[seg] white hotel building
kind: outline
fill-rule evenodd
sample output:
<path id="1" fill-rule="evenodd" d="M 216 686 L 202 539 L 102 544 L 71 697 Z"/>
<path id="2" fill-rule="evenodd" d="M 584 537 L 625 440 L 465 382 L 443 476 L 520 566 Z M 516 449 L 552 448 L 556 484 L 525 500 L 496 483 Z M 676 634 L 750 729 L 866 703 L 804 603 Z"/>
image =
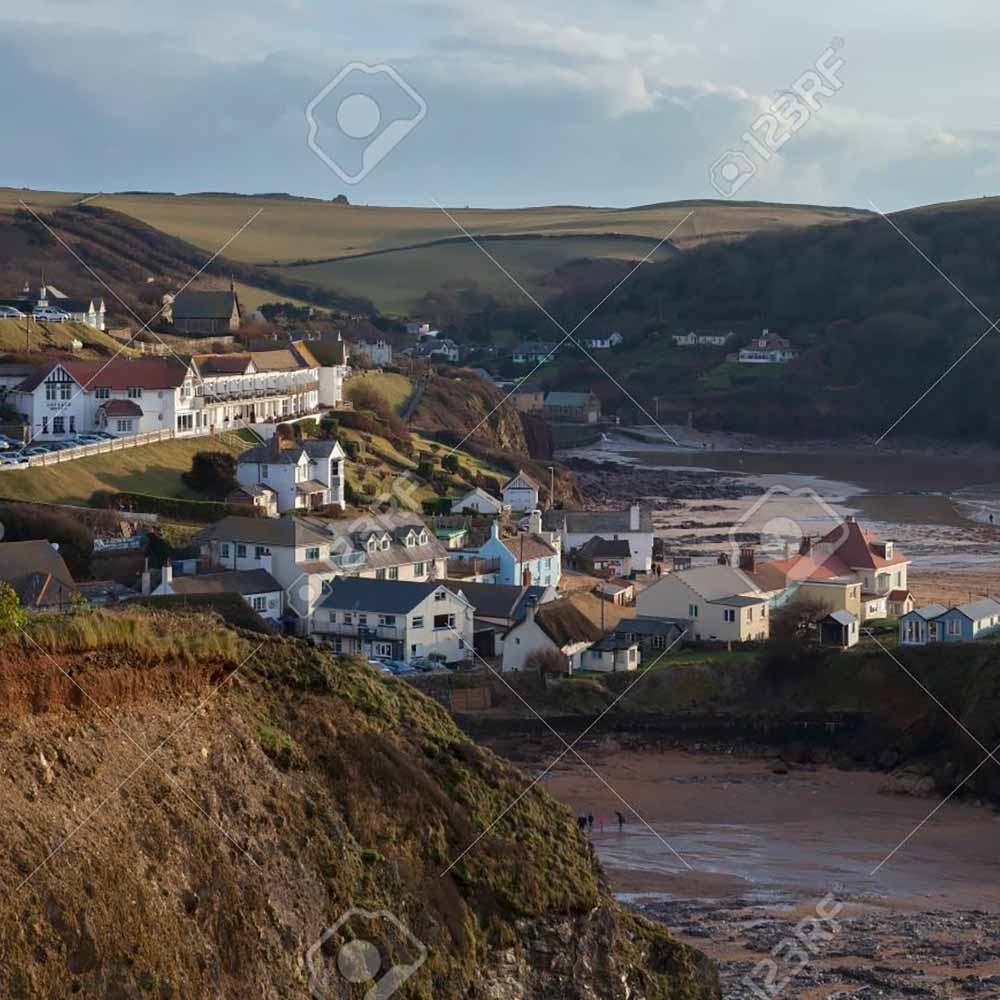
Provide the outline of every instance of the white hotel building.
<path id="1" fill-rule="evenodd" d="M 234 429 L 250 424 L 272 424 L 341 404 L 345 365 L 322 366 L 302 341 L 274 350 L 223 355 L 197 355 L 187 360 L 174 357 L 140 358 L 117 357 L 109 362 L 60 361 L 39 370 L 8 391 L 5 402 L 22 415 L 32 439 L 46 440 L 98 430 L 121 436 L 167 430 L 179 435 L 202 435 Z"/>

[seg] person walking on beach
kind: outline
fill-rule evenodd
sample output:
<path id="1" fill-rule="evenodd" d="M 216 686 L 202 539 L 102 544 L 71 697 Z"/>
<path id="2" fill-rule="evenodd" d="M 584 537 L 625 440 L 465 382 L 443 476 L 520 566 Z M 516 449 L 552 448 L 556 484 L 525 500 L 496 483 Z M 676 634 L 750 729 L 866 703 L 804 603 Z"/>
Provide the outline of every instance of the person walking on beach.
<path id="1" fill-rule="evenodd" d="M 620 811 L 616 811 L 616 815 L 618 822 L 619 828 L 619 832 L 622 833 L 625 820 L 624 816 Z"/>
<path id="2" fill-rule="evenodd" d="M 594 817 L 592 814 L 588 814 L 587 819 L 588 830 L 592 833 L 594 822 Z"/>
<path id="3" fill-rule="evenodd" d="M 578 829 L 582 832 L 586 827 L 586 817 L 581 815 L 577 817 Z"/>

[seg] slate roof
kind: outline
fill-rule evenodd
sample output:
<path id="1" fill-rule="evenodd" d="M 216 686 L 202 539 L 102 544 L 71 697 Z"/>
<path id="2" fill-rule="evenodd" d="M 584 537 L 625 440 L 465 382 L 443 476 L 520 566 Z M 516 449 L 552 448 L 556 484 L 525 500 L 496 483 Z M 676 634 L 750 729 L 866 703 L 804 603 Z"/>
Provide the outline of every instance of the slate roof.
<path id="1" fill-rule="evenodd" d="M 418 514 L 400 510 L 389 510 L 378 515 L 321 522 L 323 529 L 330 534 L 364 555 L 364 568 L 378 568 L 447 559 L 448 551 L 427 527 Z M 390 535 L 390 545 L 387 550 L 367 551 L 366 544 L 369 536 L 373 533 L 380 537 L 386 533 Z M 418 544 L 408 549 L 402 541 L 411 528 L 419 535 L 421 531 L 427 532 L 428 540 L 424 545 Z"/>
<path id="2" fill-rule="evenodd" d="M 251 366 L 252 360 L 251 354 L 228 354 L 224 355 L 214 354 L 195 355 L 192 359 L 202 375 L 222 375 L 245 374 Z"/>
<path id="3" fill-rule="evenodd" d="M 199 543 L 212 540 L 241 542 L 286 547 L 324 544 L 329 545 L 330 539 L 328 534 L 296 517 L 264 518 L 230 515 L 197 533 L 193 539 Z"/>
<path id="4" fill-rule="evenodd" d="M 230 319 L 236 304 L 236 295 L 231 291 L 201 291 L 185 290 L 175 296 L 172 306 L 173 319 Z"/>
<path id="5" fill-rule="evenodd" d="M 499 539 L 512 555 L 516 561 L 521 562 L 555 557 L 557 553 L 549 544 L 537 536 L 522 532 L 514 536 Z"/>
<path id="6" fill-rule="evenodd" d="M 330 582 L 328 595 L 320 602 L 320 606 L 328 609 L 351 610 L 389 614 L 406 614 L 443 585 L 439 582 L 392 581 L 359 577 L 338 577 Z"/>
<path id="7" fill-rule="evenodd" d="M 286 447 L 279 446 L 279 439 L 276 435 L 266 442 L 242 452 L 237 458 L 237 464 L 255 463 L 266 464 L 297 464 L 303 452 L 311 459 L 329 459 L 339 449 L 339 442 L 335 440 L 305 440 L 286 443 Z"/>
<path id="8" fill-rule="evenodd" d="M 659 636 L 672 637 L 677 633 L 685 631 L 689 626 L 689 621 L 677 619 L 637 616 L 633 618 L 623 618 L 615 627 L 615 633 L 632 634 L 640 636 Z"/>
<path id="9" fill-rule="evenodd" d="M 626 540 L 606 539 L 596 535 L 579 548 L 579 554 L 592 559 L 603 558 L 629 558 L 631 554 L 630 543 Z"/>
<path id="10" fill-rule="evenodd" d="M 853 623 L 857 620 L 855 615 L 845 610 L 836 610 L 827 615 L 825 620 L 832 620 L 843 626 L 847 626 Z"/>
<path id="11" fill-rule="evenodd" d="M 22 606 L 40 608 L 65 605 L 76 590 L 75 582 L 60 553 L 45 539 L 0 543 L 0 579 L 8 583 L 17 593 Z"/>
<path id="12" fill-rule="evenodd" d="M 930 620 L 938 617 L 950 610 L 941 604 L 931 604 L 920 608 L 916 608 L 907 614 L 917 615 L 925 620 Z"/>
<path id="13" fill-rule="evenodd" d="M 531 600 L 540 601 L 548 588 L 541 586 L 524 587 L 513 585 L 467 582 L 446 579 L 439 582 L 454 593 L 462 593 L 472 605 L 478 618 L 524 620 L 527 603 Z"/>
<path id="14" fill-rule="evenodd" d="M 543 513 L 543 525 L 548 530 L 561 530 L 565 524 L 567 533 L 597 535 L 630 533 L 630 511 L 581 511 L 551 510 Z M 639 531 L 645 533 L 653 533 L 652 511 L 642 508 L 640 512 Z"/>
<path id="15" fill-rule="evenodd" d="M 243 571 L 230 571 L 200 575 L 187 575 L 175 576 L 170 584 L 175 593 L 188 595 L 201 594 L 233 593 L 243 595 L 270 593 L 281 591 L 282 587 L 267 570 L 260 569 Z"/>

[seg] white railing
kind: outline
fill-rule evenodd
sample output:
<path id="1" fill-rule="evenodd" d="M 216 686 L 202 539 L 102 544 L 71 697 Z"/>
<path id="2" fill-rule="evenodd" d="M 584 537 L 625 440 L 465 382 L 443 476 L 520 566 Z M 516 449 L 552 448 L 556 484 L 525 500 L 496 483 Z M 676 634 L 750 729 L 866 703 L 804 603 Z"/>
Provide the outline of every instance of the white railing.
<path id="1" fill-rule="evenodd" d="M 17 465 L 0 465 L 0 472 L 8 469 L 15 470 L 27 467 L 46 466 L 74 460 L 94 455 L 104 454 L 171 439 L 175 437 L 174 430 L 160 430 L 105 440 L 101 442 L 62 449 L 41 455 L 29 456 L 24 462 Z"/>

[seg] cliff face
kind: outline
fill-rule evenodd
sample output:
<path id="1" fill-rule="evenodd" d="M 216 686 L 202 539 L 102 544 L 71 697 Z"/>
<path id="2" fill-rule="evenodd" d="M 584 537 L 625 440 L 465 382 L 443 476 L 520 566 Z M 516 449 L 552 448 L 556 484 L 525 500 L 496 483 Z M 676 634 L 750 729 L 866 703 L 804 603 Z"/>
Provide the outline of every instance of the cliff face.
<path id="1" fill-rule="evenodd" d="M 461 735 L 441 708 L 401 681 L 382 679 L 361 661 L 330 658 L 300 642 L 233 633 L 218 618 L 134 611 L 68 617 L 32 631 L 47 653 L 23 639 L 0 648 L 0 702 L 6 714 L 0 788 L 0 877 L 5 891 L 0 907 L 0 996 L 16 998 L 288 998 L 364 996 L 349 978 L 377 953 L 376 979 L 393 969 L 407 981 L 394 995 L 419 998 L 597 1000 L 718 996 L 715 972 L 702 955 L 672 940 L 664 929 L 618 910 L 600 883 L 599 872 L 569 813 L 511 768 Z"/>

